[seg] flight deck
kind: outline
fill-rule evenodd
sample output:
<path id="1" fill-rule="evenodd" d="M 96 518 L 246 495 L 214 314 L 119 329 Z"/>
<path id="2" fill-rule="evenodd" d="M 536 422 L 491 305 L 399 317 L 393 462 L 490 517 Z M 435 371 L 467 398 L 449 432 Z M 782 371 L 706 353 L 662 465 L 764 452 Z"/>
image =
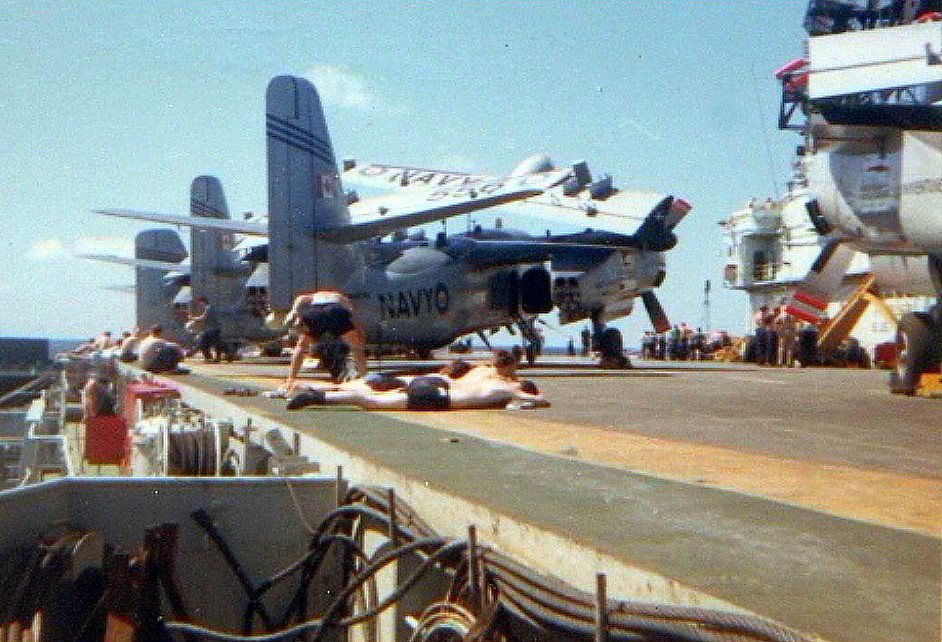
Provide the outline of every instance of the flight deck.
<path id="1" fill-rule="evenodd" d="M 295 449 L 319 462 L 324 473 L 337 464 L 355 482 L 390 485 L 441 533 L 452 534 L 474 523 L 485 542 L 542 571 L 587 588 L 599 572 L 609 573 L 609 594 L 624 599 L 726 608 L 760 614 L 803 632 L 829 640 L 939 640 L 942 563 L 942 438 L 939 402 L 887 394 L 884 371 L 848 369 L 774 369 L 745 364 L 638 361 L 628 370 L 603 370 L 578 357 L 549 357 L 519 374 L 534 381 L 553 405 L 547 409 L 420 412 L 369 412 L 347 407 L 314 407 L 288 412 L 284 401 L 250 393 L 276 389 L 287 372 L 284 362 L 249 361 L 210 365 L 190 363 L 191 374 L 157 378 L 179 388 L 183 401 L 212 415 L 248 419 L 260 430 L 269 424 L 289 433 Z M 372 361 L 373 371 L 399 371 L 431 366 L 428 361 Z"/>

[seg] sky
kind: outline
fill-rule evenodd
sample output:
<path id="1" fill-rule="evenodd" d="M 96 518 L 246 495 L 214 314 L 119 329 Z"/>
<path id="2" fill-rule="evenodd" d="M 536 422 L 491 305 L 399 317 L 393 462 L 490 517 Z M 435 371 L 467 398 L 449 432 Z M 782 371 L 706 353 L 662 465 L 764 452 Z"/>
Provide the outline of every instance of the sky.
<path id="1" fill-rule="evenodd" d="M 264 92 L 271 77 L 287 73 L 311 79 L 320 91 L 337 157 L 503 176 L 530 154 L 547 154 L 560 167 L 585 159 L 594 175 L 610 174 L 621 189 L 672 194 L 694 207 L 676 230 L 680 242 L 667 256 L 669 275 L 657 294 L 671 321 L 743 333 L 748 315 L 747 296 L 722 286 L 724 251 L 720 222 L 752 198 L 783 197 L 798 136 L 776 128 L 780 94 L 773 71 L 802 55 L 805 0 L 750 0 L 697 3 L 620 1 L 591 3 L 491 1 L 468 3 L 390 2 L 89 2 L 55 3 L 8 0 L 0 5 L 0 51 L 5 81 L 0 88 L 0 219 L 4 231 L 0 238 L 0 336 L 84 337 L 134 326 L 133 295 L 107 288 L 133 284 L 133 269 L 76 258 L 76 252 L 133 254 L 133 235 L 153 224 L 94 215 L 94 208 L 125 208 L 187 214 L 191 178 L 208 173 L 221 178 L 231 214 L 267 211 Z M 617 323 L 631 346 L 650 324 L 640 302 L 632 316 Z M 545 317 L 548 343 L 564 344 L 582 325 L 559 326 L 552 314 Z M 508 226 L 528 229 L 528 224 L 496 212 Z M 454 219 L 448 232 L 462 231 L 464 223 Z M 708 316 L 703 285 L 710 280 Z"/>

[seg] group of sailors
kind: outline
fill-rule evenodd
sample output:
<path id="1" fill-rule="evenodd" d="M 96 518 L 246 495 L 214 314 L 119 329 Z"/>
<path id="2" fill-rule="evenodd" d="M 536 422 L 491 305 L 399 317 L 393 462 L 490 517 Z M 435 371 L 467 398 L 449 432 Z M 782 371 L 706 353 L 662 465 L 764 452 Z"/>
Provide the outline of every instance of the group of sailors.
<path id="1" fill-rule="evenodd" d="M 423 375 L 401 375 L 369 374 L 366 356 L 366 342 L 355 307 L 347 297 L 337 292 L 322 291 L 298 296 L 285 320 L 286 330 L 297 337 L 285 382 L 274 395 L 286 398 L 289 410 L 312 405 L 345 404 L 370 409 L 437 410 L 452 408 L 502 408 L 512 404 L 531 407 L 548 405 L 532 382 L 518 380 L 515 371 L 521 356 L 499 351 L 489 363 L 474 365 L 457 359 L 437 372 Z M 158 374 L 185 374 L 189 371 L 179 366 L 187 356 L 187 349 L 179 343 L 165 339 L 161 325 L 154 325 L 145 332 L 138 328 L 115 339 L 109 330 L 62 357 L 71 360 L 86 360 L 94 366 L 109 363 L 112 359 L 137 365 L 147 372 Z M 302 381 L 298 378 L 303 362 L 328 335 L 345 344 L 354 365 L 357 378 L 340 383 Z M 218 317 L 207 299 L 201 297 L 196 313 L 189 317 L 187 329 L 198 334 L 197 346 L 206 362 L 217 362 L 220 358 Z M 108 376 L 89 376 L 83 394 L 83 409 L 87 418 L 114 414 L 113 401 L 106 395 Z"/>
<path id="2" fill-rule="evenodd" d="M 87 359 L 97 363 L 104 363 L 113 358 L 124 363 L 134 363 L 146 371 L 157 374 L 180 374 L 187 372 L 178 365 L 186 356 L 185 348 L 181 344 L 163 338 L 163 327 L 157 323 L 145 331 L 138 327 L 132 332 L 125 331 L 120 338 L 114 339 L 110 331 L 106 331 L 97 337 L 60 357 L 71 361 Z"/>
<path id="3" fill-rule="evenodd" d="M 805 344 L 810 336 L 816 341 L 816 335 L 810 325 L 799 320 L 789 314 L 784 304 L 771 308 L 763 303 L 753 316 L 754 334 L 754 358 L 745 360 L 768 366 L 793 367 L 799 355 L 799 340 L 803 341 L 800 352 L 804 355 L 807 351 Z"/>
<path id="4" fill-rule="evenodd" d="M 369 374 L 367 366 L 365 338 L 354 306 L 346 296 L 337 292 L 321 291 L 297 296 L 285 322 L 298 336 L 286 381 L 278 390 L 287 400 L 287 409 L 294 410 L 313 405 L 353 405 L 366 409 L 399 410 L 426 410 L 503 408 L 512 403 L 531 406 L 549 405 L 532 382 L 518 380 L 516 373 L 519 357 L 499 350 L 489 364 L 472 365 L 457 359 L 433 374 L 407 375 Z M 331 384 L 297 380 L 304 358 L 328 335 L 336 337 L 346 345 L 355 365 L 357 377 L 350 381 Z"/>
<path id="5" fill-rule="evenodd" d="M 99 358 L 114 358 L 124 363 L 135 363 L 146 371 L 156 374 L 181 374 L 185 372 L 179 365 L 190 352 L 183 344 L 164 338 L 162 325 L 155 324 L 146 329 L 138 327 L 131 331 L 125 331 L 116 339 L 110 331 L 106 331 L 62 356 L 68 359 Z M 217 313 L 206 297 L 199 297 L 196 312 L 188 317 L 186 328 L 196 335 L 196 350 L 202 353 L 205 362 L 214 363 L 220 360 L 224 352 L 221 340 L 221 329 Z"/>
<path id="6" fill-rule="evenodd" d="M 774 307 L 762 304 L 753 316 L 754 335 L 746 341 L 740 354 L 742 360 L 764 366 L 792 367 L 797 363 L 809 365 L 817 362 L 816 352 L 817 330 L 810 324 L 803 322 L 788 314 L 784 303 Z M 710 359 L 716 352 L 735 347 L 733 340 L 725 330 L 706 335 L 700 328 L 692 329 L 684 322 L 663 333 L 647 331 L 641 339 L 642 356 L 646 359 L 678 361 Z"/>
<path id="7" fill-rule="evenodd" d="M 686 360 L 703 360 L 708 358 L 715 352 L 731 346 L 732 340 L 726 331 L 720 331 L 707 335 L 699 328 L 692 329 L 685 323 L 675 324 L 669 331 L 657 333 L 652 331 L 646 331 L 641 339 L 642 359 L 679 361 Z"/>

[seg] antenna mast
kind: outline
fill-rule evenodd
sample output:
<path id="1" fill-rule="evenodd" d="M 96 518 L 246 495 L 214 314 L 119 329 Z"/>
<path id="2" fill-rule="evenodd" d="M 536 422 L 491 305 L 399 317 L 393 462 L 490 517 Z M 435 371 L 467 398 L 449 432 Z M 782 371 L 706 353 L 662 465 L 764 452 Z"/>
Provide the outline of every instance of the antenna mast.
<path id="1" fill-rule="evenodd" d="M 704 286 L 704 293 L 702 322 L 703 332 L 708 335 L 711 333 L 710 320 L 710 302 L 709 297 L 711 286 L 710 280 L 706 280 Z"/>

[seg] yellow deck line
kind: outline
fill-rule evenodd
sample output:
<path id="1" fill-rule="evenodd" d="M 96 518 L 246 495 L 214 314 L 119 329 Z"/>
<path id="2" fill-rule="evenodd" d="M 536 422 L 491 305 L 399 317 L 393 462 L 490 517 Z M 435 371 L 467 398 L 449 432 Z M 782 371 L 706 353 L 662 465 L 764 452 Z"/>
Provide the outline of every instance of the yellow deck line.
<path id="1" fill-rule="evenodd" d="M 819 512 L 937 538 L 942 537 L 942 481 L 750 454 L 732 450 L 508 415 L 500 411 L 461 411 L 457 412 L 396 412 L 382 413 L 411 422 L 503 443 L 534 452 L 567 458 L 595 465 L 749 495 Z"/>
<path id="2" fill-rule="evenodd" d="M 517 416 L 501 411 L 397 412 L 380 413 L 413 423 L 477 437 L 539 453 L 680 482 L 744 494 L 822 513 L 942 539 L 942 482 L 930 479 L 758 455 L 720 448 Z M 242 382 L 273 390 L 281 380 L 235 375 Z"/>

